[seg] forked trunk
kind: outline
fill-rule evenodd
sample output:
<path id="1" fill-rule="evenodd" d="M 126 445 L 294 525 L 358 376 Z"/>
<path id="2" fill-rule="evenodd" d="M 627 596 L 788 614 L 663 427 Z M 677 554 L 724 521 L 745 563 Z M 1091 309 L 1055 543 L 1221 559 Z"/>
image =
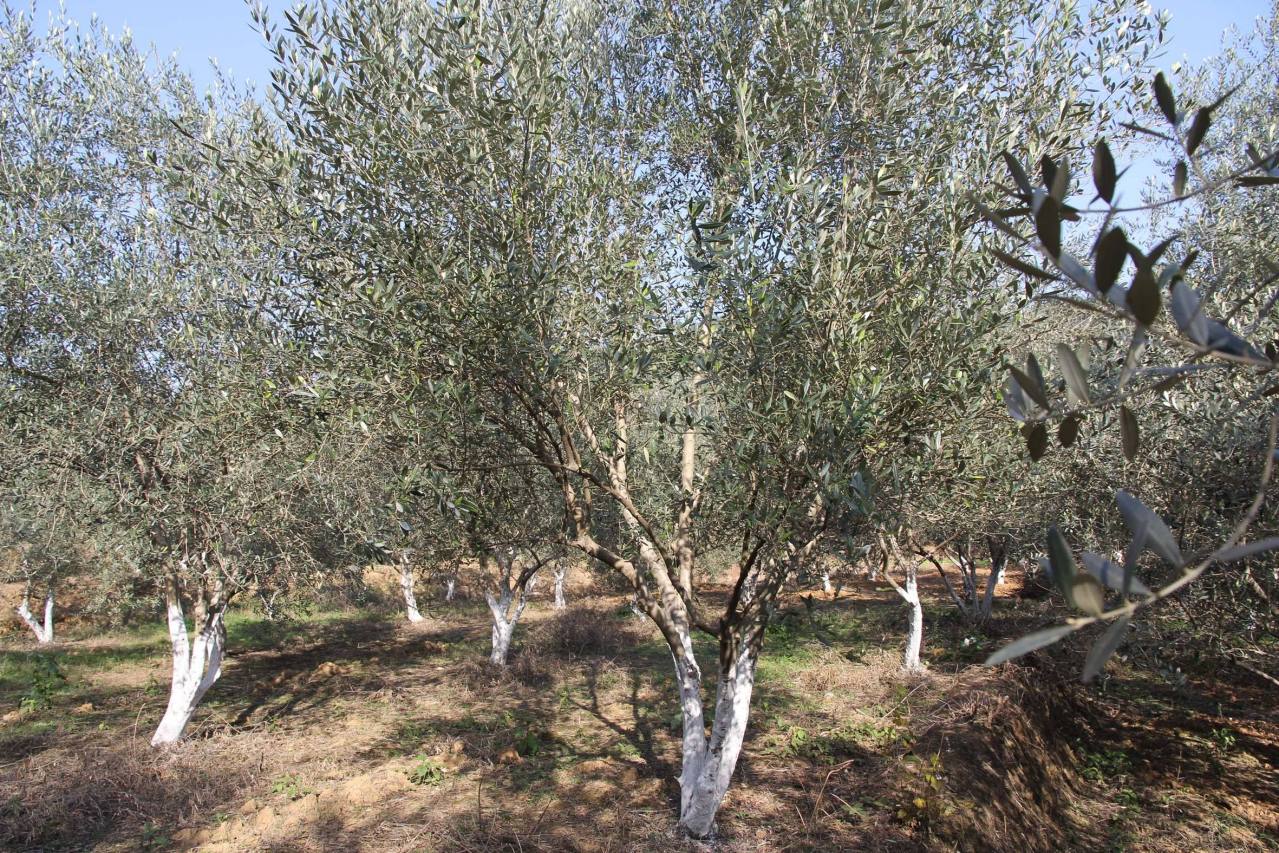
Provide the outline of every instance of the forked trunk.
<path id="1" fill-rule="evenodd" d="M 42 645 L 52 643 L 54 639 L 54 608 L 55 602 L 54 587 L 52 581 L 47 588 L 44 604 L 43 615 L 43 622 L 38 621 L 30 610 L 28 597 L 29 593 L 25 594 L 17 609 L 18 614 L 23 621 L 33 632 L 38 643 Z"/>
<path id="2" fill-rule="evenodd" d="M 450 602 L 454 600 L 456 589 L 456 575 L 448 577 L 446 581 L 445 588 L 445 601 Z"/>
<path id="3" fill-rule="evenodd" d="M 492 617 L 491 644 L 490 662 L 495 665 L 504 666 L 506 665 L 514 630 L 524 609 L 527 598 L 520 592 L 517 602 L 513 593 L 505 591 L 498 597 L 486 593 L 486 598 Z M 511 605 L 514 600 L 515 606 L 512 611 Z"/>
<path id="4" fill-rule="evenodd" d="M 226 636 L 224 617 L 224 604 L 203 608 L 203 613 L 197 616 L 197 632 L 193 641 L 189 640 L 185 617 L 176 584 L 172 582 L 166 593 L 167 622 L 171 641 L 173 664 L 170 698 L 164 715 L 151 741 L 152 747 L 175 743 L 181 738 L 195 711 L 206 692 L 220 676 Z"/>
<path id="5" fill-rule="evenodd" d="M 757 655 L 754 651 L 742 650 L 724 665 L 718 678 L 715 716 L 709 739 L 706 735 L 700 688 L 700 672 L 692 653 L 691 640 L 687 640 L 682 653 L 675 656 L 676 671 L 679 683 L 683 724 L 680 825 L 691 837 L 704 838 L 714 833 L 716 815 L 726 793 L 739 756 L 745 735 L 754 683 Z"/>
<path id="6" fill-rule="evenodd" d="M 566 602 L 564 592 L 564 587 L 567 571 L 567 565 L 563 563 L 557 565 L 554 571 L 554 609 L 566 609 Z"/>
<path id="7" fill-rule="evenodd" d="M 424 621 L 417 604 L 414 591 L 414 574 L 408 558 L 402 558 L 400 568 L 400 585 L 404 600 L 408 622 L 417 623 Z"/>

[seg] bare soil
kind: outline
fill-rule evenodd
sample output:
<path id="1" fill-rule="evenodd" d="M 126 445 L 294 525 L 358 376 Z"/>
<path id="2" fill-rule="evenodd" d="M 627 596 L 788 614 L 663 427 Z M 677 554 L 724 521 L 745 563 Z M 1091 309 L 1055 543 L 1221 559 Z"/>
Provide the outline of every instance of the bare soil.
<path id="1" fill-rule="evenodd" d="M 1206 667 L 1173 680 L 1124 651 L 1097 686 L 1073 681 L 1083 652 L 1066 647 L 993 670 L 975 665 L 1006 638 L 1050 621 L 1052 602 L 1019 599 L 1016 576 L 1001 592 L 997 619 L 983 632 L 962 625 L 935 579 L 927 581 L 926 676 L 905 679 L 898 670 L 906 613 L 888 586 L 859 580 L 835 597 L 809 592 L 793 594 L 766 640 L 748 739 L 713 842 L 691 842 L 677 836 L 678 713 L 670 688 L 670 658 L 655 630 L 627 613 L 624 598 L 591 592 L 592 608 L 560 616 L 550 608 L 548 583 L 519 626 L 512 664 L 503 671 L 487 666 L 488 615 L 480 602 L 428 603 L 428 622 L 412 627 L 392 615 L 349 610 L 273 624 L 244 614 L 233 621 L 229 661 L 183 745 L 157 753 L 145 744 L 163 709 L 168 676 L 165 638 L 157 630 L 65 642 L 45 652 L 18 638 L 0 646 L 0 841 L 11 850 L 430 851 L 1165 850 L 1270 850 L 1279 848 L 1279 719 L 1273 688 L 1245 671 Z M 33 688 L 41 657 L 55 659 L 65 680 Z"/>

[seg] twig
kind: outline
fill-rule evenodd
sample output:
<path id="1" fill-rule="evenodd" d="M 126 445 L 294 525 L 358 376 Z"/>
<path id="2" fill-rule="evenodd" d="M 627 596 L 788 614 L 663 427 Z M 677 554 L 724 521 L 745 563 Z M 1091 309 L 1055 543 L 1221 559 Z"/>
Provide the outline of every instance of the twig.
<path id="1" fill-rule="evenodd" d="M 824 794 L 830 779 L 835 773 L 843 770 L 855 763 L 855 759 L 844 762 L 832 768 L 826 775 L 820 788 L 812 810 L 812 818 L 815 825 L 818 820 L 818 813 L 822 800 Z"/>

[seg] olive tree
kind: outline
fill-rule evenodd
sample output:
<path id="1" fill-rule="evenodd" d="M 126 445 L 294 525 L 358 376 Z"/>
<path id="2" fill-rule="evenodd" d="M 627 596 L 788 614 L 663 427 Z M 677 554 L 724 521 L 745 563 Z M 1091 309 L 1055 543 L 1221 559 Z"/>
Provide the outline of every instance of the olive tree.
<path id="1" fill-rule="evenodd" d="M 623 577 L 670 647 L 683 722 L 680 825 L 693 836 L 710 835 L 742 745 L 763 635 L 782 587 L 828 534 L 865 510 L 867 472 L 891 469 L 894 447 L 937 428 L 925 391 L 947 386 L 974 336 L 964 333 L 964 309 L 989 280 L 990 263 L 974 246 L 966 189 L 1012 139 L 1048 140 L 1093 121 L 1093 105 L 1083 89 L 1095 55 L 1104 63 L 1139 61 L 1150 22 L 1121 3 L 1099 4 L 1090 22 L 1073 9 L 1027 2 L 739 4 L 530 4 L 468 2 L 300 5 L 277 31 L 260 10 L 257 17 L 280 63 L 273 76 L 274 103 L 297 149 L 307 214 L 326 248 L 325 274 L 309 276 L 324 310 L 362 360 L 361 381 L 378 388 L 388 404 L 458 412 L 457 428 L 479 421 L 501 438 L 507 468 L 531 471 L 558 499 L 566 544 Z M 702 596 L 698 555 L 728 545 L 737 555 L 726 597 Z M 695 630 L 716 639 L 714 718 L 708 734 Z M 957 331 L 923 361 L 903 361 L 916 337 L 937 327 Z"/>
<path id="2" fill-rule="evenodd" d="M 73 533 L 65 515 L 66 509 L 44 498 L 42 490 L 28 478 L 17 478 L 19 488 L 4 501 L 0 532 L 12 554 L 15 571 L 4 580 L 23 583 L 24 590 L 16 610 L 19 617 L 30 630 L 39 644 L 48 644 L 54 641 L 54 616 L 57 587 L 68 576 L 82 569 L 83 552 L 77 547 L 77 535 L 85 532 L 77 524 Z M 31 611 L 31 600 L 33 589 L 42 594 L 39 617 Z"/>
<path id="3" fill-rule="evenodd" d="M 254 208 L 255 194 L 225 177 L 235 163 L 211 164 L 203 154 L 215 146 L 242 151 L 250 139 L 264 139 L 262 115 L 231 89 L 203 99 L 169 62 L 155 66 L 126 39 L 112 39 L 98 28 L 80 34 L 59 23 L 48 36 L 37 36 L 25 16 L 6 10 L 0 45 L 0 143 L 3 147 L 0 256 L 6 271 L 3 313 L 5 441 L 47 480 L 69 484 L 45 490 L 47 496 L 76 494 L 75 480 L 109 492 L 112 517 L 136 537 L 140 566 L 161 593 L 172 643 L 173 675 L 169 704 L 152 741 L 156 746 L 179 739 L 201 698 L 220 674 L 224 652 L 226 607 L 250 577 L 281 561 L 267 544 L 290 516 L 289 496 L 302 488 L 308 414 L 290 402 L 304 317 L 295 293 L 280 280 L 279 247 L 276 207 Z M 270 157 L 261 147 L 253 152 L 259 165 Z"/>

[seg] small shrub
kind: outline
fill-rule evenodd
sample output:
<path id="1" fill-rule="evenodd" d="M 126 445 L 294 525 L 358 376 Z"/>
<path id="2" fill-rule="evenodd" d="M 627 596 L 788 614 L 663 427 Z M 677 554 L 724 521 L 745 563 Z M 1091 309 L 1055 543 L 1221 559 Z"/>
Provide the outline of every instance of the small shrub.
<path id="1" fill-rule="evenodd" d="M 48 709 L 51 705 L 53 696 L 65 688 L 67 680 L 55 657 L 50 655 L 34 654 L 29 657 L 24 676 L 28 687 L 19 700 L 20 708 L 26 712 Z"/>
<path id="2" fill-rule="evenodd" d="M 513 747 L 521 757 L 532 757 L 538 755 L 543 749 L 542 740 L 534 729 L 523 729 L 516 732 Z"/>
<path id="3" fill-rule="evenodd" d="M 171 840 L 164 828 L 152 822 L 148 822 L 143 825 L 139 839 L 142 849 L 146 851 L 167 849 L 171 845 Z"/>
<path id="4" fill-rule="evenodd" d="M 955 799 L 946 788 L 944 767 L 939 753 L 934 753 L 927 759 L 911 757 L 906 762 L 914 777 L 902 793 L 903 798 L 895 814 L 898 820 L 914 828 L 925 828 L 953 815 L 958 808 L 971 809 L 971 803 Z"/>
<path id="5" fill-rule="evenodd" d="M 510 675 L 522 684 L 532 687 L 545 687 L 550 685 L 554 679 L 552 670 L 537 650 L 526 647 L 520 650 L 515 656 L 513 661 L 509 666 Z"/>
<path id="6" fill-rule="evenodd" d="M 446 771 L 443 765 L 432 757 L 424 755 L 417 755 L 414 764 L 408 771 L 408 779 L 412 784 L 431 786 L 441 783 L 444 779 Z"/>
<path id="7" fill-rule="evenodd" d="M 88 849 L 94 837 L 107 832 L 127 833 L 140 838 L 147 823 L 152 824 L 151 836 L 158 848 L 164 848 L 159 827 L 170 827 L 218 804 L 248 794 L 262 756 L 255 750 L 239 750 L 233 741 L 211 740 L 194 742 L 184 749 L 170 753 L 154 752 L 142 738 L 109 747 L 48 750 L 0 768 L 0 849 Z"/>

